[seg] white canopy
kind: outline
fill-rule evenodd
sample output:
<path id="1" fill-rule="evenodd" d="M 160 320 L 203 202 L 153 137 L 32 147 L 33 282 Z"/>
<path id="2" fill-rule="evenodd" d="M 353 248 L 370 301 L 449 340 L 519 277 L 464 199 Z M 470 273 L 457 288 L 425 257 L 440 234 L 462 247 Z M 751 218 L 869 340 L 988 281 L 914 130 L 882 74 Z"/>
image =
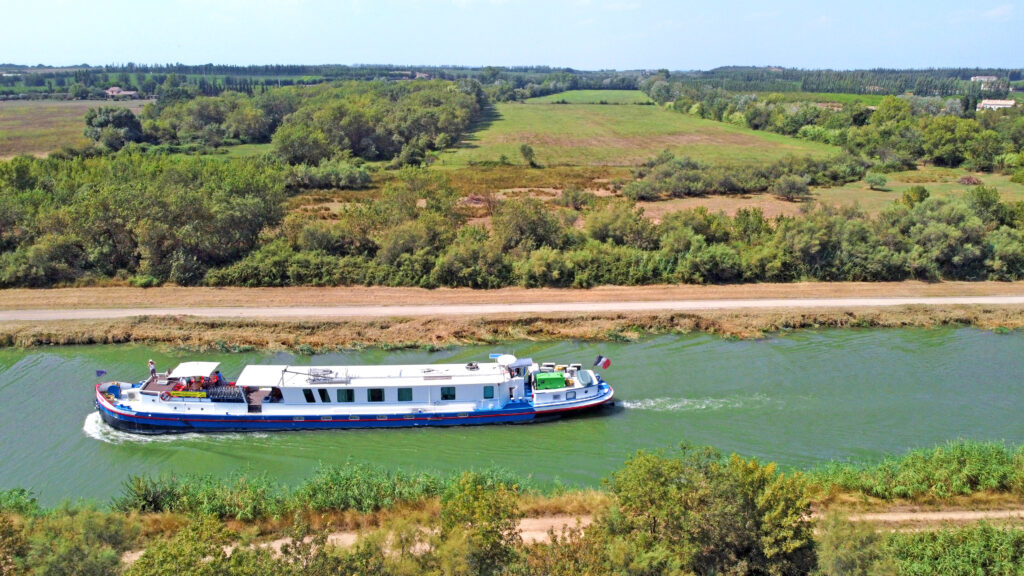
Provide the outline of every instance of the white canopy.
<path id="1" fill-rule="evenodd" d="M 307 387 L 349 385 L 356 386 L 438 386 L 479 384 L 496 385 L 507 380 L 507 374 L 503 367 L 494 363 L 482 363 L 471 369 L 465 364 L 396 365 L 352 366 L 300 366 L 278 365 L 247 365 L 236 380 L 236 387 Z"/>
<path id="2" fill-rule="evenodd" d="M 168 376 L 170 378 L 209 377 L 217 370 L 220 363 L 216 362 L 185 362 L 178 365 Z"/>

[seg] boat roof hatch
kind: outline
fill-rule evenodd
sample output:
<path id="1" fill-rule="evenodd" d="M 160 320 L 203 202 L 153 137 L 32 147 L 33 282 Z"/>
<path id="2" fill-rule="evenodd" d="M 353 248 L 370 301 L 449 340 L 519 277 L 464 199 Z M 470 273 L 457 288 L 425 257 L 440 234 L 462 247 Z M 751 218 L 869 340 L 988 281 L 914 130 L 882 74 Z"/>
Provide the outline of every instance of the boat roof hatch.
<path id="1" fill-rule="evenodd" d="M 533 362 L 532 358 L 523 358 L 514 361 L 508 364 L 508 368 L 512 369 L 521 368 L 528 368 L 532 366 Z"/>
<path id="2" fill-rule="evenodd" d="M 212 375 L 218 368 L 220 362 L 185 362 L 178 365 L 167 377 L 172 378 L 205 377 Z"/>

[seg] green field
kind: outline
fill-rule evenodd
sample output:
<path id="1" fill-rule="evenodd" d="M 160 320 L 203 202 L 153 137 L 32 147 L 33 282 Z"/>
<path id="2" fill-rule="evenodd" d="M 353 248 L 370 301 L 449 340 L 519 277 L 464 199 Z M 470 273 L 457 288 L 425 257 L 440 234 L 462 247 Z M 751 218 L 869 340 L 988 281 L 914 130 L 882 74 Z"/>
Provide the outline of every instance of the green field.
<path id="1" fill-rule="evenodd" d="M 485 116 L 455 149 L 440 154 L 440 164 L 460 168 L 475 162 L 495 162 L 503 155 L 512 163 L 523 164 L 520 147 L 524 143 L 533 146 L 538 162 L 544 166 L 572 165 L 630 166 L 649 159 L 665 149 L 709 163 L 749 163 L 771 161 L 790 154 L 824 157 L 839 152 L 835 147 L 697 118 L 655 106 L 608 106 L 577 104 L 543 106 L 518 103 L 501 103 L 496 105 L 492 114 Z M 565 98 L 576 97 L 570 92 L 558 95 Z"/>
<path id="2" fill-rule="evenodd" d="M 526 100 L 525 104 L 548 104 L 557 103 L 580 104 L 650 104 L 654 102 L 645 94 L 638 90 L 574 90 Z"/>
<path id="3" fill-rule="evenodd" d="M 89 109 L 104 106 L 127 106 L 137 114 L 144 105 L 145 101 L 70 101 L 37 100 L 33 101 L 0 101 L 0 159 L 25 154 L 43 156 L 65 145 L 77 146 L 88 142 L 83 133 L 85 127 L 84 118 Z"/>
<path id="4" fill-rule="evenodd" d="M 272 145 L 268 143 L 259 143 L 255 144 L 242 144 L 225 147 L 227 157 L 232 158 L 239 158 L 260 156 L 272 150 Z"/>
<path id="5" fill-rule="evenodd" d="M 756 92 L 758 99 L 764 100 L 771 96 L 776 98 L 781 97 L 783 102 L 794 102 L 837 103 L 847 105 L 858 101 L 867 106 L 877 106 L 885 96 L 877 94 L 821 93 L 799 92 Z"/>
<path id="6" fill-rule="evenodd" d="M 1009 175 L 973 173 L 960 169 L 925 167 L 917 170 L 901 172 L 885 175 L 888 181 L 883 190 L 870 190 L 867 184 L 862 181 L 854 182 L 841 187 L 814 189 L 814 197 L 820 201 L 831 204 L 856 204 L 872 213 L 876 213 L 895 200 L 900 199 L 904 190 L 912 186 L 919 185 L 924 186 L 932 197 L 947 197 L 963 194 L 972 187 L 956 182 L 963 176 L 970 174 L 979 178 L 983 185 L 994 187 L 999 190 L 1003 201 L 1024 201 L 1024 185 L 1012 183 Z"/>

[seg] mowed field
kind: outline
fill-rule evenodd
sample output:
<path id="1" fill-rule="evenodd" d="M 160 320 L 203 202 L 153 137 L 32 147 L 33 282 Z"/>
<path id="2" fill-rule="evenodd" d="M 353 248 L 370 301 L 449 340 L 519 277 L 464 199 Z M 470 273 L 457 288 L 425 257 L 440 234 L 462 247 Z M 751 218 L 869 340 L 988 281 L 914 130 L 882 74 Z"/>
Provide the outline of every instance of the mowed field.
<path id="1" fill-rule="evenodd" d="M 83 134 L 84 128 L 84 117 L 89 109 L 104 106 L 126 106 L 137 114 L 147 102 L 138 100 L 132 101 L 65 101 L 40 100 L 36 101 L 0 101 L 0 160 L 23 154 L 43 156 L 66 145 L 74 146 L 83 144 L 88 141 Z"/>
<path id="2" fill-rule="evenodd" d="M 525 100 L 525 104 L 552 104 L 557 103 L 578 104 L 651 104 L 655 103 L 646 94 L 637 90 L 576 90 Z"/>
<path id="3" fill-rule="evenodd" d="M 792 154 L 825 157 L 839 152 L 835 147 L 696 118 L 656 106 L 583 104 L 541 105 L 528 101 L 524 103 L 499 103 L 490 117 L 486 118 L 453 150 L 440 154 L 441 165 L 460 167 L 476 162 L 494 162 L 505 156 L 509 162 L 523 164 L 519 146 L 529 143 L 535 151 L 537 161 L 544 166 L 631 166 L 649 159 L 665 149 L 708 163 L 749 163 L 770 161 Z M 567 100 L 581 98 L 572 92 L 557 95 Z"/>

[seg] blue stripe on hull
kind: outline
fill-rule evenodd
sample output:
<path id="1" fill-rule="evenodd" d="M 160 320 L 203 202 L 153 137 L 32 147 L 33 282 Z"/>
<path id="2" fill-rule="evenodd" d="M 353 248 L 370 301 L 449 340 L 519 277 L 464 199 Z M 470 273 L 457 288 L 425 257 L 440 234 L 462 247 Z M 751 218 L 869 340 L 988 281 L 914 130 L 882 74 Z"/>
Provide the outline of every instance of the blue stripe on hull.
<path id="1" fill-rule="evenodd" d="M 503 423 L 520 423 L 532 421 L 535 416 L 533 409 L 522 405 L 509 409 L 476 413 L 463 416 L 453 413 L 430 415 L 418 415 L 410 420 L 401 415 L 386 415 L 384 420 L 373 416 L 364 416 L 357 420 L 341 417 L 324 420 L 317 416 L 303 418 L 257 415 L 241 415 L 228 417 L 212 416 L 190 416 L 186 419 L 153 414 L 136 414 L 125 412 L 114 412 L 97 402 L 97 406 L 104 421 L 116 429 L 138 433 L 158 434 L 163 433 L 179 433 L 199 431 L 216 431 L 220 432 L 239 431 L 323 430 L 332 429 L 381 428 L 475 425 Z"/>

